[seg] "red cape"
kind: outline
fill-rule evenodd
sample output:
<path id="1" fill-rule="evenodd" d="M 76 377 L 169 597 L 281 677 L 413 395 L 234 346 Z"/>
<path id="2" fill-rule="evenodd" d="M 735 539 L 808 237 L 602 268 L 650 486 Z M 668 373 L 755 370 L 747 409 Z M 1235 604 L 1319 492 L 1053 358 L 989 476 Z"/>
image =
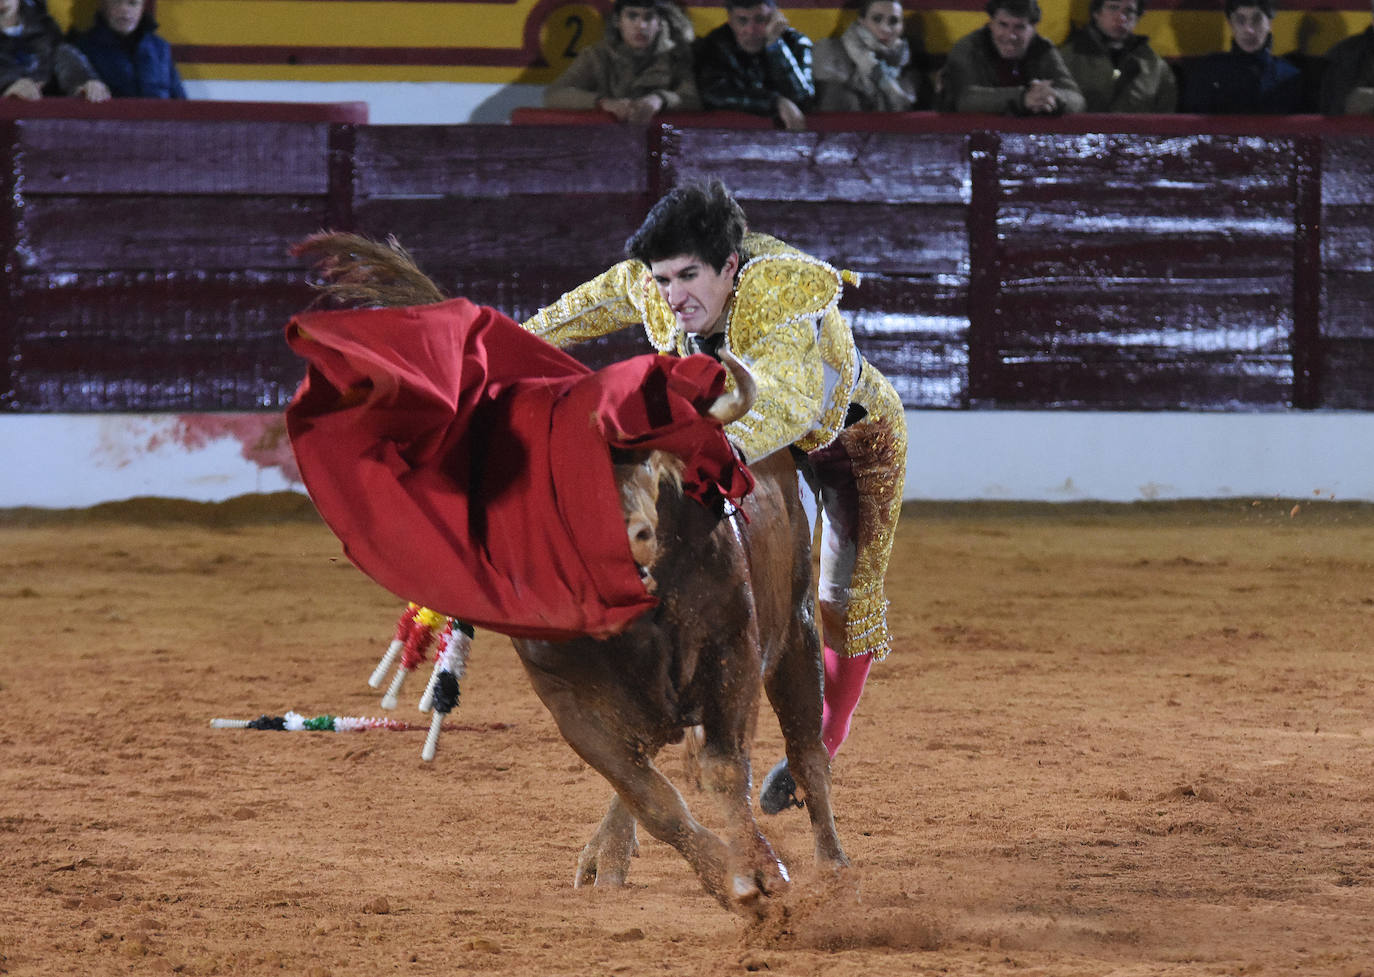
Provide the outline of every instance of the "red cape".
<path id="1" fill-rule="evenodd" d="M 286 426 L 307 491 L 353 562 L 376 581 L 403 599 L 507 635 L 555 640 L 615 634 L 657 601 L 645 590 L 630 552 L 609 447 L 667 449 L 685 460 L 685 490 L 706 503 L 747 495 L 753 480 L 724 437 L 720 423 L 699 413 L 724 387 L 724 369 L 711 357 L 642 356 L 593 372 L 492 309 L 457 299 L 429 306 L 302 313 L 286 327 L 287 342 L 308 361 L 307 376 L 286 411 Z"/>

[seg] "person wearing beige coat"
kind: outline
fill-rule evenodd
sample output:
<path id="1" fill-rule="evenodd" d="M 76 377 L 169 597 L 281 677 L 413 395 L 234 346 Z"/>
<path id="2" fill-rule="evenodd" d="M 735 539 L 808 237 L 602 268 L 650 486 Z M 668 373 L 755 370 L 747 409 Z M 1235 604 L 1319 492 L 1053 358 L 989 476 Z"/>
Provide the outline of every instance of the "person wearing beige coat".
<path id="1" fill-rule="evenodd" d="M 691 43 L 695 36 L 689 19 L 671 0 L 617 0 L 604 38 L 580 52 L 571 65 L 545 92 L 545 107 L 606 111 L 622 122 L 645 122 L 663 111 L 691 111 L 701 109 L 692 64 Z"/>

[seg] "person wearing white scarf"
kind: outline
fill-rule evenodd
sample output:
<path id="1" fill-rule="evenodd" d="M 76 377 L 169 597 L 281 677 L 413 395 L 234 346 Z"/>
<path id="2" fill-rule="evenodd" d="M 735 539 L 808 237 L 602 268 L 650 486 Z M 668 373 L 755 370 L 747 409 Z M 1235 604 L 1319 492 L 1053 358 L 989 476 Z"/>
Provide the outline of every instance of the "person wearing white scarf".
<path id="1" fill-rule="evenodd" d="M 827 38 L 816 43 L 813 70 L 817 86 L 820 111 L 910 111 L 917 107 L 917 83 L 910 70 L 911 54 L 910 45 L 903 35 L 903 12 L 901 4 L 895 0 L 863 0 L 858 18 L 840 38 Z"/>

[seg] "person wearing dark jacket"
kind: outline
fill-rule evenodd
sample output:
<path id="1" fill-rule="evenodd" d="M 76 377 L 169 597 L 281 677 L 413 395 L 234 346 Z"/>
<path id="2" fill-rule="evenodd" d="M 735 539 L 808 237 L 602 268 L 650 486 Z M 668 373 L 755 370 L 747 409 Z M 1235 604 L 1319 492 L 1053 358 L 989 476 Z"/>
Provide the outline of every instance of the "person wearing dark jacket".
<path id="1" fill-rule="evenodd" d="M 774 118 L 786 130 L 805 130 L 805 112 L 813 106 L 816 92 L 812 69 L 812 41 L 788 24 L 785 16 L 771 0 L 726 0 L 727 22 L 698 41 L 695 51 L 697 89 L 706 109 L 741 111 Z"/>
<path id="2" fill-rule="evenodd" d="M 145 10 L 144 0 L 101 0 L 93 25 L 86 31 L 72 31 L 69 39 L 89 60 L 116 97 L 162 98 L 185 99 L 186 94 L 168 42 L 157 34 L 157 24 Z"/>
<path id="3" fill-rule="evenodd" d="M 1303 111 L 1303 80 L 1299 67 L 1272 54 L 1272 23 L 1276 10 L 1274 0 L 1226 0 L 1226 12 L 1233 39 L 1231 50 L 1212 54 L 1184 69 L 1184 85 L 1180 108 L 1184 113 L 1224 114 L 1293 114 Z"/>
<path id="4" fill-rule="evenodd" d="M 1042 15 L 1037 0 L 989 0 L 985 7 L 989 23 L 955 42 L 948 55 L 937 82 L 937 108 L 943 111 L 1024 115 L 1054 115 L 1084 111 L 1085 99 L 1055 46 L 1035 30 Z"/>
<path id="5" fill-rule="evenodd" d="M 1175 78 L 1170 65 L 1152 49 L 1147 36 L 1133 33 L 1143 8 L 1145 0 L 1091 0 L 1089 21 L 1084 27 L 1074 29 L 1059 49 L 1064 61 L 1083 93 L 1088 112 L 1149 113 L 1170 113 L 1175 111 L 1178 92 Z"/>
<path id="6" fill-rule="evenodd" d="M 109 89 L 98 77 L 85 57 L 73 46 L 63 41 L 61 31 L 41 0 L 0 0 L 0 96 L 35 101 L 52 92 L 80 96 L 93 103 L 110 99 Z"/>
<path id="7" fill-rule="evenodd" d="M 1323 76 L 1319 104 L 1320 112 L 1329 115 L 1368 115 L 1374 112 L 1374 25 L 1360 34 L 1345 39 L 1333 46 L 1327 54 L 1327 66 Z"/>

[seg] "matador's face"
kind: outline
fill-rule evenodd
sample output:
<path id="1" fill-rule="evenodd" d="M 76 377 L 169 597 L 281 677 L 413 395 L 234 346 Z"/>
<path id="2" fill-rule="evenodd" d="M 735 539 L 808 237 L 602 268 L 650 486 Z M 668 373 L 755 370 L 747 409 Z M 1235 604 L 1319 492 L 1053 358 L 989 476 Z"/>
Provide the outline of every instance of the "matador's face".
<path id="1" fill-rule="evenodd" d="M 692 335 L 709 336 L 725 328 L 724 311 L 734 290 L 734 277 L 739 265 L 738 254 L 732 253 L 718 272 L 704 259 L 694 255 L 681 255 L 651 262 L 650 269 L 660 294 L 673 312 L 677 322 L 684 331 Z"/>

